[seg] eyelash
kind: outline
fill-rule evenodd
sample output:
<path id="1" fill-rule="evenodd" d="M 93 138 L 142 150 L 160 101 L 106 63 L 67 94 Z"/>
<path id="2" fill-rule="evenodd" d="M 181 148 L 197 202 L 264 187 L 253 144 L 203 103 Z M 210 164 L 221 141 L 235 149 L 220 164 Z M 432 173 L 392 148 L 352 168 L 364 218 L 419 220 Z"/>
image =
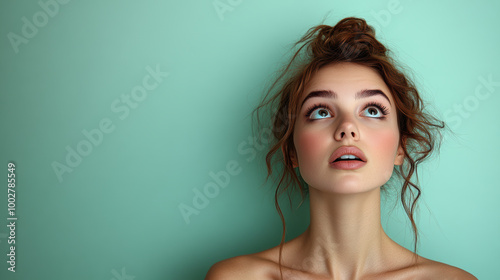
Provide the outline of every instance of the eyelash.
<path id="1" fill-rule="evenodd" d="M 387 118 L 385 117 L 389 112 L 388 108 L 380 103 L 372 101 L 365 105 L 363 109 L 363 111 L 370 107 L 376 107 L 381 112 L 383 116 L 382 116 L 377 119 L 383 119 Z M 319 108 L 324 108 L 329 110 L 330 112 L 329 106 L 323 103 L 319 103 L 319 104 L 312 105 L 309 109 L 308 108 L 304 117 L 309 118 L 313 111 Z M 311 121 L 314 119 L 307 119 Z"/>

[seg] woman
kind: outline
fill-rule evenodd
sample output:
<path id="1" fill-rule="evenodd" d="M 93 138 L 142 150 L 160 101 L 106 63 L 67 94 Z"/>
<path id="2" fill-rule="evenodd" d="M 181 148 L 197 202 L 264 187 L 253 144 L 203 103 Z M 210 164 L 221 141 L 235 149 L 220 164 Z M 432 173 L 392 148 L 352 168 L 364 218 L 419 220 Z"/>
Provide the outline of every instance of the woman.
<path id="1" fill-rule="evenodd" d="M 323 25 L 312 28 L 296 45 L 302 44 L 255 112 L 269 105 L 271 109 L 272 130 L 275 140 L 267 155 L 268 179 L 272 172 L 271 160 L 276 152 L 281 150 L 283 169 L 276 191 L 275 202 L 283 224 L 282 243 L 278 246 L 259 253 L 236 257 L 216 263 L 207 274 L 206 280 L 241 279 L 478 279 L 469 273 L 456 267 L 424 258 L 416 254 L 418 235 L 413 217 L 420 190 L 416 184 L 410 181 L 419 163 L 428 157 L 440 142 L 439 130 L 445 127 L 443 123 L 423 110 L 422 101 L 413 83 L 396 67 L 387 50 L 375 37 L 374 31 L 362 18 L 344 18 L 334 27 Z M 401 177 L 400 199 L 413 227 L 415 243 L 413 252 L 399 245 L 388 237 L 381 226 L 380 197 L 393 173 Z M 294 186 L 298 188 L 303 198 L 308 194 L 310 201 L 310 224 L 304 233 L 285 243 L 285 225 L 277 197 Z M 269 98 L 269 93 L 278 86 L 279 90 Z"/>

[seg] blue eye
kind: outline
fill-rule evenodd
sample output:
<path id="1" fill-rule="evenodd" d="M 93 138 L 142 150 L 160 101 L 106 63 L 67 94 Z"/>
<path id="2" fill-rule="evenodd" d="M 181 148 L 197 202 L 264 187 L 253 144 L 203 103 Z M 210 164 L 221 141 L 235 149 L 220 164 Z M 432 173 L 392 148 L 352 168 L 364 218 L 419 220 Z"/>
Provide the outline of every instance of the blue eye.
<path id="1" fill-rule="evenodd" d="M 376 118 L 381 117 L 382 115 L 379 109 L 375 107 L 369 107 L 364 110 L 366 113 L 367 111 L 367 116 L 373 117 Z"/>
<path id="2" fill-rule="evenodd" d="M 322 118 L 331 117 L 329 111 L 323 108 L 319 108 L 319 109 L 313 111 L 311 115 L 313 115 L 313 118 Z M 320 117 L 315 117 L 315 116 L 319 116 Z"/>
<path id="3" fill-rule="evenodd" d="M 367 113 L 365 115 L 371 118 L 377 118 L 384 119 L 385 117 L 389 112 L 387 108 L 381 104 L 380 103 L 372 102 L 368 104 L 367 104 L 364 109 L 363 111 Z"/>
<path id="4" fill-rule="evenodd" d="M 331 117 L 333 116 L 331 115 L 327 105 L 325 104 L 318 104 L 316 105 L 315 105 L 311 108 L 307 110 L 306 117 L 312 119 L 321 119 Z"/>
<path id="5" fill-rule="evenodd" d="M 389 114 L 389 111 L 387 107 L 377 102 L 371 102 L 366 104 L 363 110 L 365 116 L 370 118 L 381 119 L 385 119 L 387 114 Z M 322 103 L 314 105 L 306 111 L 305 117 L 310 120 L 323 119 L 333 117 L 330 110 L 328 105 Z"/>

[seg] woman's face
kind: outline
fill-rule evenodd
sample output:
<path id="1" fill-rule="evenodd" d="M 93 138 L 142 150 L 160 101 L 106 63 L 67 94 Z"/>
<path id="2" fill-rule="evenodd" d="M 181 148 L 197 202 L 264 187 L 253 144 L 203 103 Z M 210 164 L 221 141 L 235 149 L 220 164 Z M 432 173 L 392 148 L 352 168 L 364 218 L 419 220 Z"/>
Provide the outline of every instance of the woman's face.
<path id="1" fill-rule="evenodd" d="M 318 71 L 306 86 L 303 95 L 300 99 L 298 114 L 294 128 L 293 140 L 295 145 L 296 155 L 295 161 L 298 166 L 302 177 L 309 186 L 322 191 L 338 193 L 355 193 L 367 191 L 380 187 L 390 179 L 394 166 L 402 164 L 403 160 L 403 150 L 399 146 L 399 131 L 397 123 L 396 109 L 393 98 L 386 84 L 374 69 L 354 63 L 338 63 L 325 66 Z M 354 160 L 342 160 L 331 163 L 339 149 L 344 146 L 357 147 L 364 155 L 364 161 Z"/>

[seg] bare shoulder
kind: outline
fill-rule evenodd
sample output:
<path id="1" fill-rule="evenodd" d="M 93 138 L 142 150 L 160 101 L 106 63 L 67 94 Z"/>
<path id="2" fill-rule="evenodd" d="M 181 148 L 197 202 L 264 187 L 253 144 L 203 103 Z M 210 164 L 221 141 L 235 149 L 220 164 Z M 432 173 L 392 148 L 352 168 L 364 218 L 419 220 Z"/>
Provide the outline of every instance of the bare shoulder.
<path id="1" fill-rule="evenodd" d="M 431 279 L 454 280 L 479 280 L 475 276 L 466 271 L 454 266 L 431 260 L 427 259 L 422 263 L 422 267 L 426 273 L 425 274 Z"/>
<path id="2" fill-rule="evenodd" d="M 204 280 L 212 280 L 239 279 L 243 280 L 264 279 L 272 279 L 269 273 L 272 265 L 269 261 L 255 255 L 244 255 L 227 259 L 216 263 L 211 267 Z"/>

